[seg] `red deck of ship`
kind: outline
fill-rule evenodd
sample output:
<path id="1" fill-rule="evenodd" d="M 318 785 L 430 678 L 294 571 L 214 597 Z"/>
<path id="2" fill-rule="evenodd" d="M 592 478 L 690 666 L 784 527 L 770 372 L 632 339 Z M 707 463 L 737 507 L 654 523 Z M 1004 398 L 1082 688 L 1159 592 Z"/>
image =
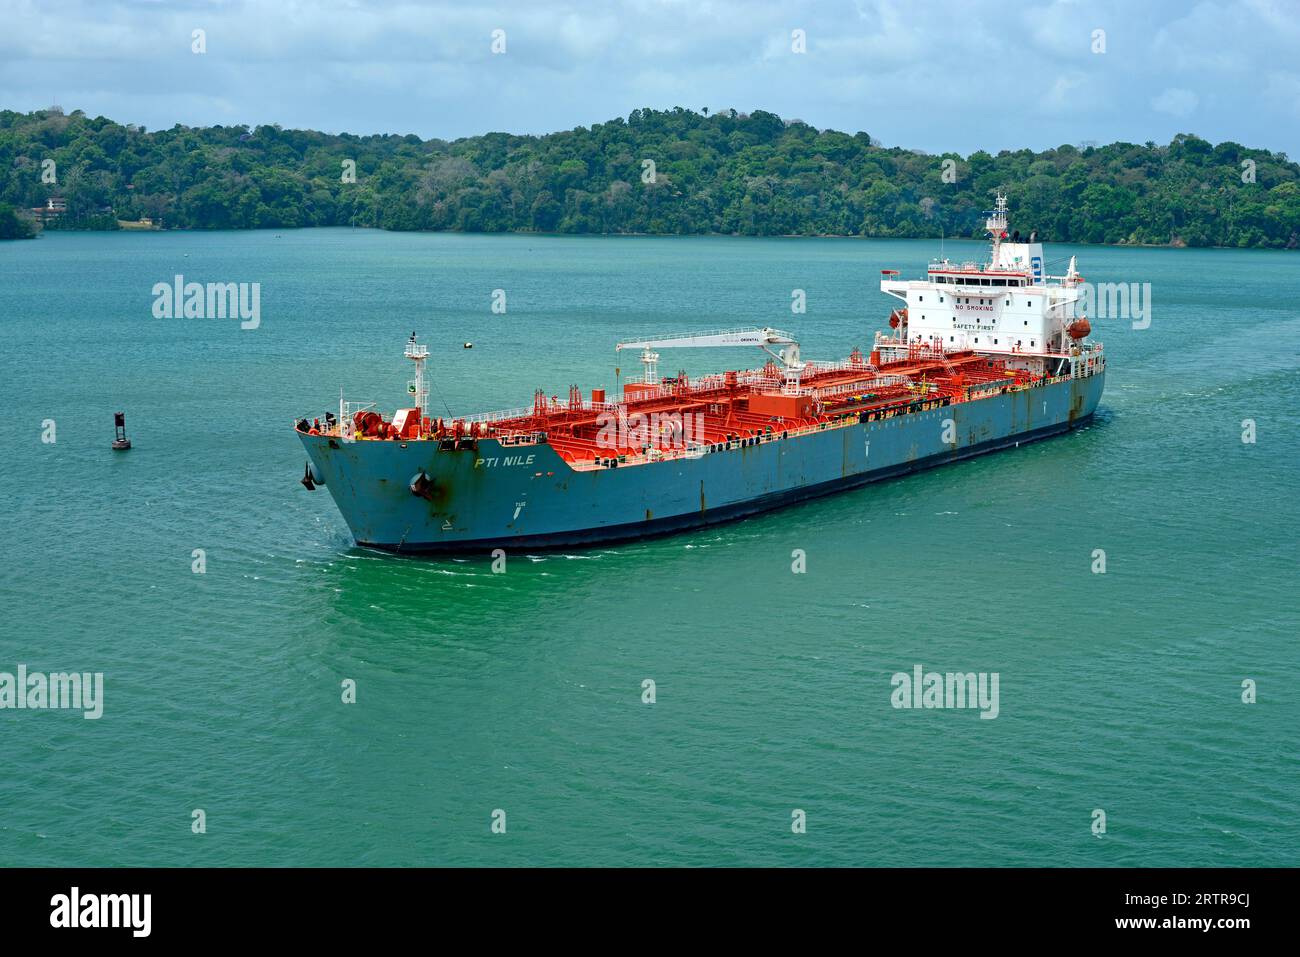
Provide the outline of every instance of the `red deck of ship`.
<path id="1" fill-rule="evenodd" d="M 693 383 L 682 377 L 665 378 L 659 388 L 632 387 L 625 392 L 622 412 L 615 403 L 587 400 L 575 386 L 567 401 L 537 393 L 532 412 L 488 421 L 428 420 L 428 438 L 496 437 L 508 442 L 514 438 L 544 433 L 547 441 L 568 463 L 579 464 L 644 454 L 648 447 L 673 447 L 683 436 L 672 427 L 676 416 L 687 416 L 684 437 L 694 443 L 723 443 L 761 435 L 807 429 L 842 418 L 895 414 L 912 406 L 959 402 L 1000 383 L 1007 387 L 1025 385 L 1034 377 L 1028 372 L 1007 369 L 1003 362 L 970 352 L 937 355 L 917 347 L 908 359 L 876 366 L 868 364 L 857 352 L 848 362 L 804 371 L 800 384 L 809 413 L 798 417 L 753 412 L 752 404 L 771 405 L 782 392 L 779 371 L 770 363 L 764 371 L 706 377 Z M 892 384 L 880 384 L 882 377 L 892 377 Z M 669 430 L 658 435 L 649 434 L 655 428 Z"/>

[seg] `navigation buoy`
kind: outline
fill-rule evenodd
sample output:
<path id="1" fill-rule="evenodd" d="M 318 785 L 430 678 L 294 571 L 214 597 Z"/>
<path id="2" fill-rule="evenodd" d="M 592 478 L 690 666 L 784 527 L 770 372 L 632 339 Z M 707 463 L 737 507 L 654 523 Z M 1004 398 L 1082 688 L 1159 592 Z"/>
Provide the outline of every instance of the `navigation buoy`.
<path id="1" fill-rule="evenodd" d="M 115 423 L 115 438 L 111 446 L 113 450 L 120 451 L 128 450 L 132 447 L 131 442 L 126 435 L 124 421 L 124 413 L 119 411 L 115 413 L 114 417 Z"/>

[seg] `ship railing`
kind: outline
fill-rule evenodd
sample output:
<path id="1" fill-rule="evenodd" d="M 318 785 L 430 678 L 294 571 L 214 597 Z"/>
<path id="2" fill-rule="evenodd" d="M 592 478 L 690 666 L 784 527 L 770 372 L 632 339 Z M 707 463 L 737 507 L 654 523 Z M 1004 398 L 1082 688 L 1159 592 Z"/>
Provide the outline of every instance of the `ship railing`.
<path id="1" fill-rule="evenodd" d="M 691 380 L 684 386 L 675 385 L 670 379 L 667 384 L 654 382 L 654 391 L 645 390 L 640 392 L 634 399 L 686 396 L 721 391 L 727 388 L 726 377 L 720 373 L 713 373 Z M 780 378 L 774 378 L 760 370 L 737 371 L 736 384 L 742 386 L 761 388 L 777 387 L 784 381 Z M 640 378 L 628 380 L 630 383 L 642 384 Z"/>
<path id="2" fill-rule="evenodd" d="M 377 404 L 376 402 L 344 401 L 341 405 L 341 412 L 345 419 L 352 420 L 356 414 L 365 411 L 373 410 Z"/>
<path id="3" fill-rule="evenodd" d="M 556 415 L 568 412 L 600 412 L 616 413 L 620 407 L 620 403 L 608 400 L 597 402 L 587 399 L 575 405 L 566 400 L 558 400 L 545 402 L 540 411 L 544 415 Z M 538 410 L 532 406 L 520 408 L 487 412 L 451 418 L 447 421 L 461 421 L 467 424 L 491 424 L 518 419 L 530 418 L 538 414 Z"/>
<path id="4" fill-rule="evenodd" d="M 1071 363 L 1071 375 L 1075 378 L 1086 378 L 1096 374 L 1105 367 L 1105 358 L 1101 343 L 1086 344 L 1078 355 L 1074 357 Z"/>
<path id="5" fill-rule="evenodd" d="M 780 431 L 774 429 L 773 433 L 763 433 L 741 439 L 711 443 L 700 443 L 689 439 L 682 447 L 667 448 L 652 446 L 642 453 L 619 456 L 619 467 L 683 459 L 698 459 L 711 452 L 714 447 L 724 450 L 731 450 L 749 444 L 761 444 L 780 439 Z M 569 464 L 577 470 L 592 470 L 606 467 L 601 459 L 591 461 L 585 460 Z M 820 423 L 813 426 L 785 430 L 790 437 L 825 429 L 830 423 Z"/>
<path id="6" fill-rule="evenodd" d="M 852 371 L 862 370 L 868 368 L 869 364 L 865 362 L 856 363 L 850 360 L 825 361 L 813 360 L 807 360 L 804 366 L 804 371 L 819 373 L 823 372 Z"/>
<path id="7" fill-rule="evenodd" d="M 921 384 L 913 382 L 908 376 L 893 374 L 884 374 L 871 379 L 852 383 L 816 388 L 811 391 L 814 396 L 824 399 L 904 385 L 914 385 L 919 388 Z M 934 383 L 927 383 L 924 391 L 931 391 Z"/>
<path id="8" fill-rule="evenodd" d="M 459 421 L 469 424 L 477 423 L 486 424 L 508 420 L 529 417 L 535 415 L 534 407 L 522 407 L 517 409 L 500 410 L 455 417 L 449 417 L 448 421 Z"/>
<path id="9" fill-rule="evenodd" d="M 502 446 L 537 445 L 543 442 L 545 433 L 533 430 L 500 433 L 493 436 Z"/>
<path id="10" fill-rule="evenodd" d="M 674 387 L 670 379 L 668 385 L 656 384 L 660 395 L 685 395 L 718 391 L 727 388 L 725 373 L 711 373 L 691 380 L 685 388 Z M 830 361 L 808 360 L 801 371 L 808 374 L 822 374 L 836 372 L 871 372 L 874 368 L 869 362 L 848 360 Z M 772 376 L 762 369 L 736 371 L 736 385 L 762 389 L 783 388 L 788 380 L 782 376 Z M 809 387 L 802 387 L 799 393 L 808 395 Z M 653 397 L 646 393 L 642 393 L 648 397 Z"/>
<path id="11" fill-rule="evenodd" d="M 700 377 L 691 382 L 691 387 L 706 390 L 720 388 L 725 385 L 726 373 L 711 373 Z M 736 370 L 737 382 L 745 384 L 769 382 L 777 382 L 781 379 L 769 376 L 762 370 Z"/>
<path id="12" fill-rule="evenodd" d="M 671 383 L 653 383 L 655 392 L 643 392 L 632 400 L 699 394 L 720 391 L 727 387 L 724 374 L 710 374 L 691 381 L 684 387 L 676 387 Z M 616 413 L 624 403 L 610 400 L 595 402 L 587 399 L 576 405 L 565 400 L 547 401 L 540 411 L 544 414 L 561 414 L 568 411 Z M 467 424 L 489 424 L 535 416 L 537 410 L 532 406 L 449 417 L 447 421 L 461 421 Z M 779 386 L 784 380 L 766 375 L 762 370 L 748 370 L 737 373 L 737 385 L 761 388 L 774 388 Z M 847 363 L 820 363 L 818 369 L 843 369 L 862 368 Z M 643 384 L 637 379 L 628 379 L 629 383 Z"/>
<path id="13" fill-rule="evenodd" d="M 982 263 L 971 260 L 957 261 L 945 257 L 941 258 L 935 257 L 930 260 L 929 267 L 942 269 L 987 272 L 994 272 L 1007 270 L 1013 267 L 997 263 Z"/>
<path id="14" fill-rule="evenodd" d="M 335 412 L 333 408 L 322 414 L 316 413 L 311 413 L 295 418 L 294 424 L 304 419 L 311 424 L 318 418 L 323 420 L 320 435 L 350 437 L 356 415 L 362 412 L 373 410 L 378 406 L 376 402 L 343 401 L 338 408 L 343 419 L 334 419 Z"/>

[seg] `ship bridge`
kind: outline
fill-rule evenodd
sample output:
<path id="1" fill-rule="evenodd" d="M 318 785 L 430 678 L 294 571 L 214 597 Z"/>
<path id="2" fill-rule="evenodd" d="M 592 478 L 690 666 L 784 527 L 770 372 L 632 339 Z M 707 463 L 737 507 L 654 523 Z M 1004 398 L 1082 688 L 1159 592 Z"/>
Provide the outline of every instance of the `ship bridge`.
<path id="1" fill-rule="evenodd" d="M 1012 366 L 1036 371 L 1056 365 L 1076 348 L 1080 326 L 1072 324 L 1080 281 L 1072 258 L 1066 276 L 1052 277 L 1046 271 L 1043 247 L 1034 232 L 1022 241 L 1019 231 L 1009 234 L 1006 196 L 999 194 L 985 225 L 990 238 L 990 255 L 987 263 L 963 262 L 941 259 L 930 262 L 925 279 L 904 280 L 896 270 L 882 270 L 880 289 L 904 303 L 891 317 L 890 325 L 896 333 L 877 336 L 876 347 L 885 358 L 896 358 L 917 344 L 950 352 L 967 350 L 1006 358 Z"/>

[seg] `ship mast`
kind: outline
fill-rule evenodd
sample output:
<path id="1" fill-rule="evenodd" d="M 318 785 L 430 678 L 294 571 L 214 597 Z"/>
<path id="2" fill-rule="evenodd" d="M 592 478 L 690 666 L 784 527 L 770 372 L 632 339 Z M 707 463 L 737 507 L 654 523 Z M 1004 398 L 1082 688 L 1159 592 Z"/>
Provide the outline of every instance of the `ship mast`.
<path id="1" fill-rule="evenodd" d="M 999 260 L 998 256 L 1000 244 L 1006 233 L 1008 225 L 1008 211 L 1006 195 L 1000 191 L 997 191 L 994 210 L 989 213 L 986 222 L 986 230 L 990 233 L 992 246 L 990 264 L 995 266 Z"/>
<path id="2" fill-rule="evenodd" d="M 640 360 L 643 366 L 643 382 L 649 384 L 657 384 L 658 380 L 657 371 L 657 365 L 660 355 L 647 346 L 643 349 Z"/>
<path id="3" fill-rule="evenodd" d="M 428 393 L 424 378 L 424 364 L 428 357 L 428 347 L 417 343 L 416 333 L 413 331 L 405 349 L 405 357 L 413 361 L 415 365 L 415 378 L 408 382 L 407 393 L 413 396 L 417 410 L 417 423 L 421 423 L 427 410 L 427 399 Z M 422 424 L 418 430 L 422 433 Z"/>

